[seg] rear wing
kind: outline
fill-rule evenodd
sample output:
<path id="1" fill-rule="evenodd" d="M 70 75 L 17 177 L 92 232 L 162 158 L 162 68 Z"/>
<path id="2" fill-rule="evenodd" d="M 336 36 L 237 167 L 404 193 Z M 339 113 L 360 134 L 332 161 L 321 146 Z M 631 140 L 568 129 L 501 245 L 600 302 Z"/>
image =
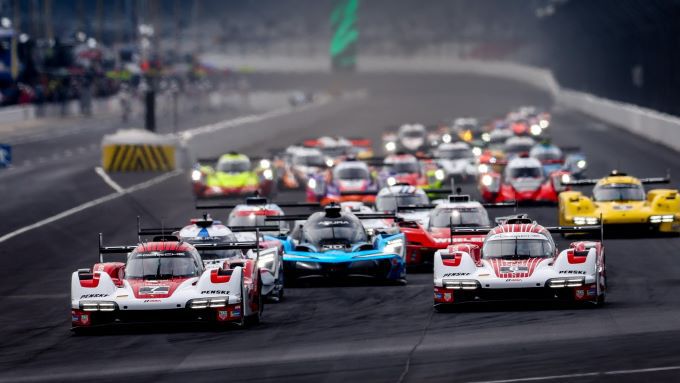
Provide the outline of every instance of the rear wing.
<path id="1" fill-rule="evenodd" d="M 257 199 L 257 203 L 254 201 L 249 201 L 247 198 L 244 203 L 234 204 L 196 204 L 195 207 L 198 210 L 228 209 L 232 209 L 238 206 L 243 205 L 256 206 L 260 206 L 268 204 L 275 204 L 280 207 L 295 208 L 293 207 L 308 208 L 319 208 L 321 207 L 319 203 L 312 203 L 290 202 L 270 202 L 264 198 L 253 198 L 253 200 Z"/>
<path id="2" fill-rule="evenodd" d="M 269 216 L 265 217 L 265 221 L 273 222 L 288 221 L 294 221 L 307 220 L 309 217 L 309 215 L 285 215 L 281 216 Z M 368 213 L 362 214 L 358 213 L 353 215 L 361 220 L 376 219 L 395 219 L 397 218 L 395 214 L 384 213 Z"/>
<path id="3" fill-rule="evenodd" d="M 596 233 L 600 233 L 602 229 L 602 225 L 594 225 L 590 226 L 561 226 L 543 227 L 546 229 L 552 234 L 566 234 L 570 233 L 577 234 Z M 490 227 L 468 228 L 464 227 L 451 227 L 451 234 L 454 235 L 477 234 L 487 234 L 494 228 Z"/>
<path id="4" fill-rule="evenodd" d="M 666 176 L 662 177 L 657 177 L 637 178 L 643 184 L 667 184 L 671 182 L 670 170 L 668 170 Z M 572 180 L 568 182 L 562 182 L 562 185 L 569 186 L 577 186 L 594 185 L 601 180 L 599 179 L 582 179 L 578 180 Z M 615 176 L 619 175 L 624 176 L 627 174 L 614 171 L 608 176 Z"/>

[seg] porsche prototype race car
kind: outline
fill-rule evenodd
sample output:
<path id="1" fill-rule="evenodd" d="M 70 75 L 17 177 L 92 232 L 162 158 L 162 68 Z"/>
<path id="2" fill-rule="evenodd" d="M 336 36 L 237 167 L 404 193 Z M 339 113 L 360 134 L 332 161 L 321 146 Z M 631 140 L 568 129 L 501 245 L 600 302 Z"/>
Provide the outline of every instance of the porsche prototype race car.
<path id="1" fill-rule="evenodd" d="M 495 202 L 514 201 L 520 204 L 543 203 L 556 204 L 558 200 L 558 194 L 567 189 L 566 183 L 572 179 L 568 172 L 560 170 L 547 175 L 543 171 L 543 166 L 539 160 L 522 156 L 510 160 L 503 171 L 503 175 L 493 172 L 482 175 L 479 180 L 479 190 L 484 202 Z"/>
<path id="2" fill-rule="evenodd" d="M 404 262 L 404 236 L 400 233 L 387 234 L 381 232 L 367 233 L 360 219 L 369 219 L 394 218 L 394 215 L 376 214 L 367 214 L 357 215 L 342 209 L 339 204 L 331 204 L 322 212 L 314 213 L 310 216 L 299 217 L 287 216 L 266 218 L 270 220 L 294 220 L 305 219 L 304 225 L 287 237 L 280 237 L 284 250 L 284 267 L 287 281 L 299 281 L 312 278 L 334 279 L 359 278 L 370 278 L 376 280 L 406 283 L 406 272 Z"/>
<path id="3" fill-rule="evenodd" d="M 599 179 L 574 180 L 566 184 L 574 186 L 594 185 L 591 198 L 578 191 L 572 191 L 560 193 L 559 198 L 559 219 L 560 225 L 570 226 L 577 225 L 603 223 L 607 229 L 612 229 L 618 231 L 628 231 L 635 234 L 668 233 L 680 233 L 680 197 L 678 189 L 655 189 L 645 192 L 643 185 L 648 184 L 670 183 L 670 177 L 648 178 L 636 178 L 614 170 L 609 176 Z"/>
<path id="4" fill-rule="evenodd" d="M 604 248 L 600 241 L 587 241 L 571 243 L 569 248 L 559 252 L 550 233 L 601 232 L 601 226 L 574 227 L 570 228 L 541 226 L 524 215 L 507 220 L 496 228 L 457 228 L 452 231 L 454 235 L 486 234 L 482 243 L 453 244 L 434 253 L 434 307 L 438 310 L 447 305 L 472 302 L 514 301 L 537 300 L 587 303 L 597 305 L 604 303 L 607 290 Z"/>
<path id="5" fill-rule="evenodd" d="M 244 249 L 257 250 L 255 243 L 190 244 L 186 242 L 172 241 L 147 242 L 134 246 L 103 247 L 100 234 L 100 260 L 90 269 L 79 269 L 71 275 L 71 322 L 74 329 L 90 328 L 97 326 L 129 322 L 186 321 L 201 321 L 245 325 L 249 322 L 258 322 L 263 308 L 262 293 L 265 285 L 273 286 L 274 278 L 257 266 L 257 256 L 237 263 L 226 263 L 223 267 L 207 269 L 204 265 L 198 250 L 227 250 Z M 103 255 L 113 253 L 127 254 L 125 262 L 104 262 Z"/>
<path id="6" fill-rule="evenodd" d="M 264 159 L 253 164 L 248 156 L 236 153 L 223 154 L 219 159 L 209 159 L 199 160 L 191 174 L 194 194 L 199 198 L 242 196 L 255 193 L 268 196 L 275 194 L 276 190 L 276 180 L 271 161 Z"/>

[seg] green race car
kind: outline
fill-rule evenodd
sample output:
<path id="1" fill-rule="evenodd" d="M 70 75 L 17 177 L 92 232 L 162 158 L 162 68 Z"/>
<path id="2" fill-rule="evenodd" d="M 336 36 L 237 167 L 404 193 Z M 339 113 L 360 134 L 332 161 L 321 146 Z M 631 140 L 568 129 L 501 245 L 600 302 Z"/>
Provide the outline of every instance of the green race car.
<path id="1" fill-rule="evenodd" d="M 276 184 L 274 170 L 269 160 L 265 159 L 253 162 L 248 156 L 238 153 L 227 153 L 215 159 L 198 160 L 191 175 L 194 193 L 198 198 L 225 197 L 234 197 L 258 193 L 264 196 L 273 196 Z"/>

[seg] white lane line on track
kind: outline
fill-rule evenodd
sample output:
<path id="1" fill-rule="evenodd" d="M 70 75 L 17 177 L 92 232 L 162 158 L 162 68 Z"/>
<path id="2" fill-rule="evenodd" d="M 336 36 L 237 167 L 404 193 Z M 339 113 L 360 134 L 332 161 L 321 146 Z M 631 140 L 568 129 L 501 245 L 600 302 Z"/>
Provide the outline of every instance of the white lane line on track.
<path id="1" fill-rule="evenodd" d="M 9 233 L 0 236 L 0 243 L 4 242 L 19 235 L 46 225 L 75 214 L 90 208 L 118 198 L 127 194 L 144 189 L 176 176 L 182 173 L 181 169 L 167 173 L 151 179 L 147 181 L 122 190 L 121 192 L 112 193 L 69 209 L 62 212 L 29 225 L 23 227 Z"/>
<path id="2" fill-rule="evenodd" d="M 113 189 L 117 192 L 120 193 L 124 193 L 124 188 L 122 187 L 112 179 L 110 177 L 104 170 L 102 167 L 98 166 L 94 168 L 95 171 L 103 180 L 106 183 Z"/>
<path id="3" fill-rule="evenodd" d="M 181 173 L 179 169 L 150 180 L 113 193 L 85 203 L 52 216 L 0 236 L 0 243 L 4 242 L 19 235 L 54 222 L 90 208 L 112 200 L 127 194 L 149 187 L 173 177 Z M 330 98 L 323 98 L 322 100 L 299 107 L 292 108 L 290 107 L 279 108 L 265 113 L 245 116 L 230 120 L 223 121 L 219 123 L 202 126 L 179 133 L 180 138 L 189 139 L 195 135 L 203 134 L 237 126 L 265 120 L 299 111 L 303 111 L 308 109 L 326 104 L 330 101 Z M 112 183 L 107 182 L 112 188 L 116 189 L 113 184 L 118 185 L 113 180 L 109 179 Z M 365 94 L 350 95 L 350 98 L 357 97 L 364 97 Z M 47 160 L 40 156 L 37 161 L 42 162 Z"/>
<path id="4" fill-rule="evenodd" d="M 601 377 L 608 376 L 639 374 L 658 372 L 673 371 L 680 370 L 680 366 L 666 366 L 664 367 L 649 368 L 639 369 L 615 370 L 600 372 L 596 372 L 580 373 L 560 375 L 530 377 L 499 380 L 478 381 L 470 382 L 468 383 L 510 383 L 527 382 L 544 381 L 561 380 L 585 377 L 593 377 L 597 376 Z"/>

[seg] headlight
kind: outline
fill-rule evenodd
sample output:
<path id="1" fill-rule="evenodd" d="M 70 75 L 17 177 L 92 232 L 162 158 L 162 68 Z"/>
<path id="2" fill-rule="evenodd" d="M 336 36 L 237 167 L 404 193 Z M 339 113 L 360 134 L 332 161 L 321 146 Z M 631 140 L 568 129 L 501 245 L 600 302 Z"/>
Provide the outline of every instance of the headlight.
<path id="1" fill-rule="evenodd" d="M 269 253 L 264 255 L 260 255 L 259 260 L 258 258 L 257 266 L 260 268 L 264 268 L 270 270 L 272 270 L 275 256 L 274 253 Z"/>
<path id="2" fill-rule="evenodd" d="M 489 142 L 491 138 L 490 134 L 488 133 L 483 133 L 481 136 L 482 141 L 487 142 Z"/>
<path id="3" fill-rule="evenodd" d="M 307 186 L 311 189 L 315 189 L 317 185 L 317 183 L 316 179 L 312 178 L 311 177 L 308 181 Z"/>
<path id="4" fill-rule="evenodd" d="M 117 303 L 110 301 L 81 301 L 79 305 L 81 310 L 86 311 L 113 311 L 118 309 Z"/>
<path id="5" fill-rule="evenodd" d="M 214 308 L 225 307 L 229 302 L 229 297 L 215 297 L 211 298 L 200 298 L 189 300 L 186 307 L 192 309 L 199 309 Z"/>
<path id="6" fill-rule="evenodd" d="M 479 283 L 475 280 L 444 280 L 443 283 L 444 287 L 448 289 L 453 289 L 474 290 L 479 288 Z"/>
<path id="7" fill-rule="evenodd" d="M 673 222 L 674 220 L 674 215 L 652 215 L 654 216 L 650 216 L 650 222 L 653 223 L 666 223 Z"/>
<path id="8" fill-rule="evenodd" d="M 542 129 L 540 125 L 533 124 L 535 125 L 531 125 L 530 129 L 530 133 L 535 136 L 537 136 L 541 134 L 543 129 Z"/>
<path id="9" fill-rule="evenodd" d="M 487 173 L 489 170 L 489 166 L 485 164 L 480 164 L 478 167 L 478 172 L 484 174 L 482 173 Z"/>
<path id="10" fill-rule="evenodd" d="M 573 218 L 573 220 L 574 224 L 579 225 L 597 225 L 599 222 L 599 218 L 593 217 L 582 217 L 578 216 Z"/>
<path id="11" fill-rule="evenodd" d="M 441 169 L 437 169 L 435 172 L 435 178 L 440 181 L 444 180 L 445 176 L 445 172 Z"/>
<path id="12" fill-rule="evenodd" d="M 541 128 L 545 129 L 546 128 L 550 125 L 550 122 L 548 120 L 542 119 L 544 120 L 540 120 L 539 124 Z"/>
<path id="13" fill-rule="evenodd" d="M 577 161 L 576 165 L 579 169 L 583 169 L 585 168 L 587 164 L 586 160 L 581 160 Z"/>
<path id="14" fill-rule="evenodd" d="M 442 135 L 442 141 L 445 143 L 450 143 L 452 138 L 450 134 L 447 133 L 447 134 Z"/>
<path id="15" fill-rule="evenodd" d="M 202 176 L 202 172 L 199 170 L 196 169 L 192 171 L 191 176 L 192 181 L 196 182 L 200 181 Z"/>
<path id="16" fill-rule="evenodd" d="M 568 174 L 562 174 L 560 180 L 562 184 L 566 184 L 570 182 L 571 180 L 571 176 Z"/>
<path id="17" fill-rule="evenodd" d="M 396 144 L 393 142 L 387 142 L 385 145 L 385 149 L 388 151 L 395 151 L 396 149 Z"/>
<path id="18" fill-rule="evenodd" d="M 482 154 L 482 149 L 478 147 L 474 147 L 472 150 L 473 154 L 478 157 L 479 156 Z"/>
<path id="19" fill-rule="evenodd" d="M 395 178 L 393 177 L 388 177 L 386 181 L 389 186 L 392 186 L 396 184 L 397 182 Z"/>
<path id="20" fill-rule="evenodd" d="M 260 160 L 260 167 L 264 169 L 267 169 L 271 167 L 271 162 L 267 159 L 264 159 Z"/>
<path id="21" fill-rule="evenodd" d="M 547 281 L 547 286 L 551 288 L 562 288 L 579 287 L 585 284 L 585 277 L 568 277 L 566 278 L 557 278 L 551 279 Z"/>
<path id="22" fill-rule="evenodd" d="M 270 169 L 268 168 L 264 170 L 263 173 L 264 178 L 268 180 L 272 180 L 273 178 L 273 171 Z"/>
<path id="23" fill-rule="evenodd" d="M 404 244 L 402 239 L 395 239 L 390 241 L 389 241 L 384 248 L 383 252 L 387 254 L 396 254 L 400 256 L 404 256 L 403 255 Z"/>
<path id="24" fill-rule="evenodd" d="M 334 164 L 334 163 L 333 159 L 326 159 L 325 164 L 326 162 L 327 167 L 329 167 L 329 168 L 333 166 Z"/>
<path id="25" fill-rule="evenodd" d="M 493 177 L 487 174 L 486 174 L 482 177 L 481 182 L 482 184 L 487 187 L 492 185 L 494 180 L 493 181 Z"/>

